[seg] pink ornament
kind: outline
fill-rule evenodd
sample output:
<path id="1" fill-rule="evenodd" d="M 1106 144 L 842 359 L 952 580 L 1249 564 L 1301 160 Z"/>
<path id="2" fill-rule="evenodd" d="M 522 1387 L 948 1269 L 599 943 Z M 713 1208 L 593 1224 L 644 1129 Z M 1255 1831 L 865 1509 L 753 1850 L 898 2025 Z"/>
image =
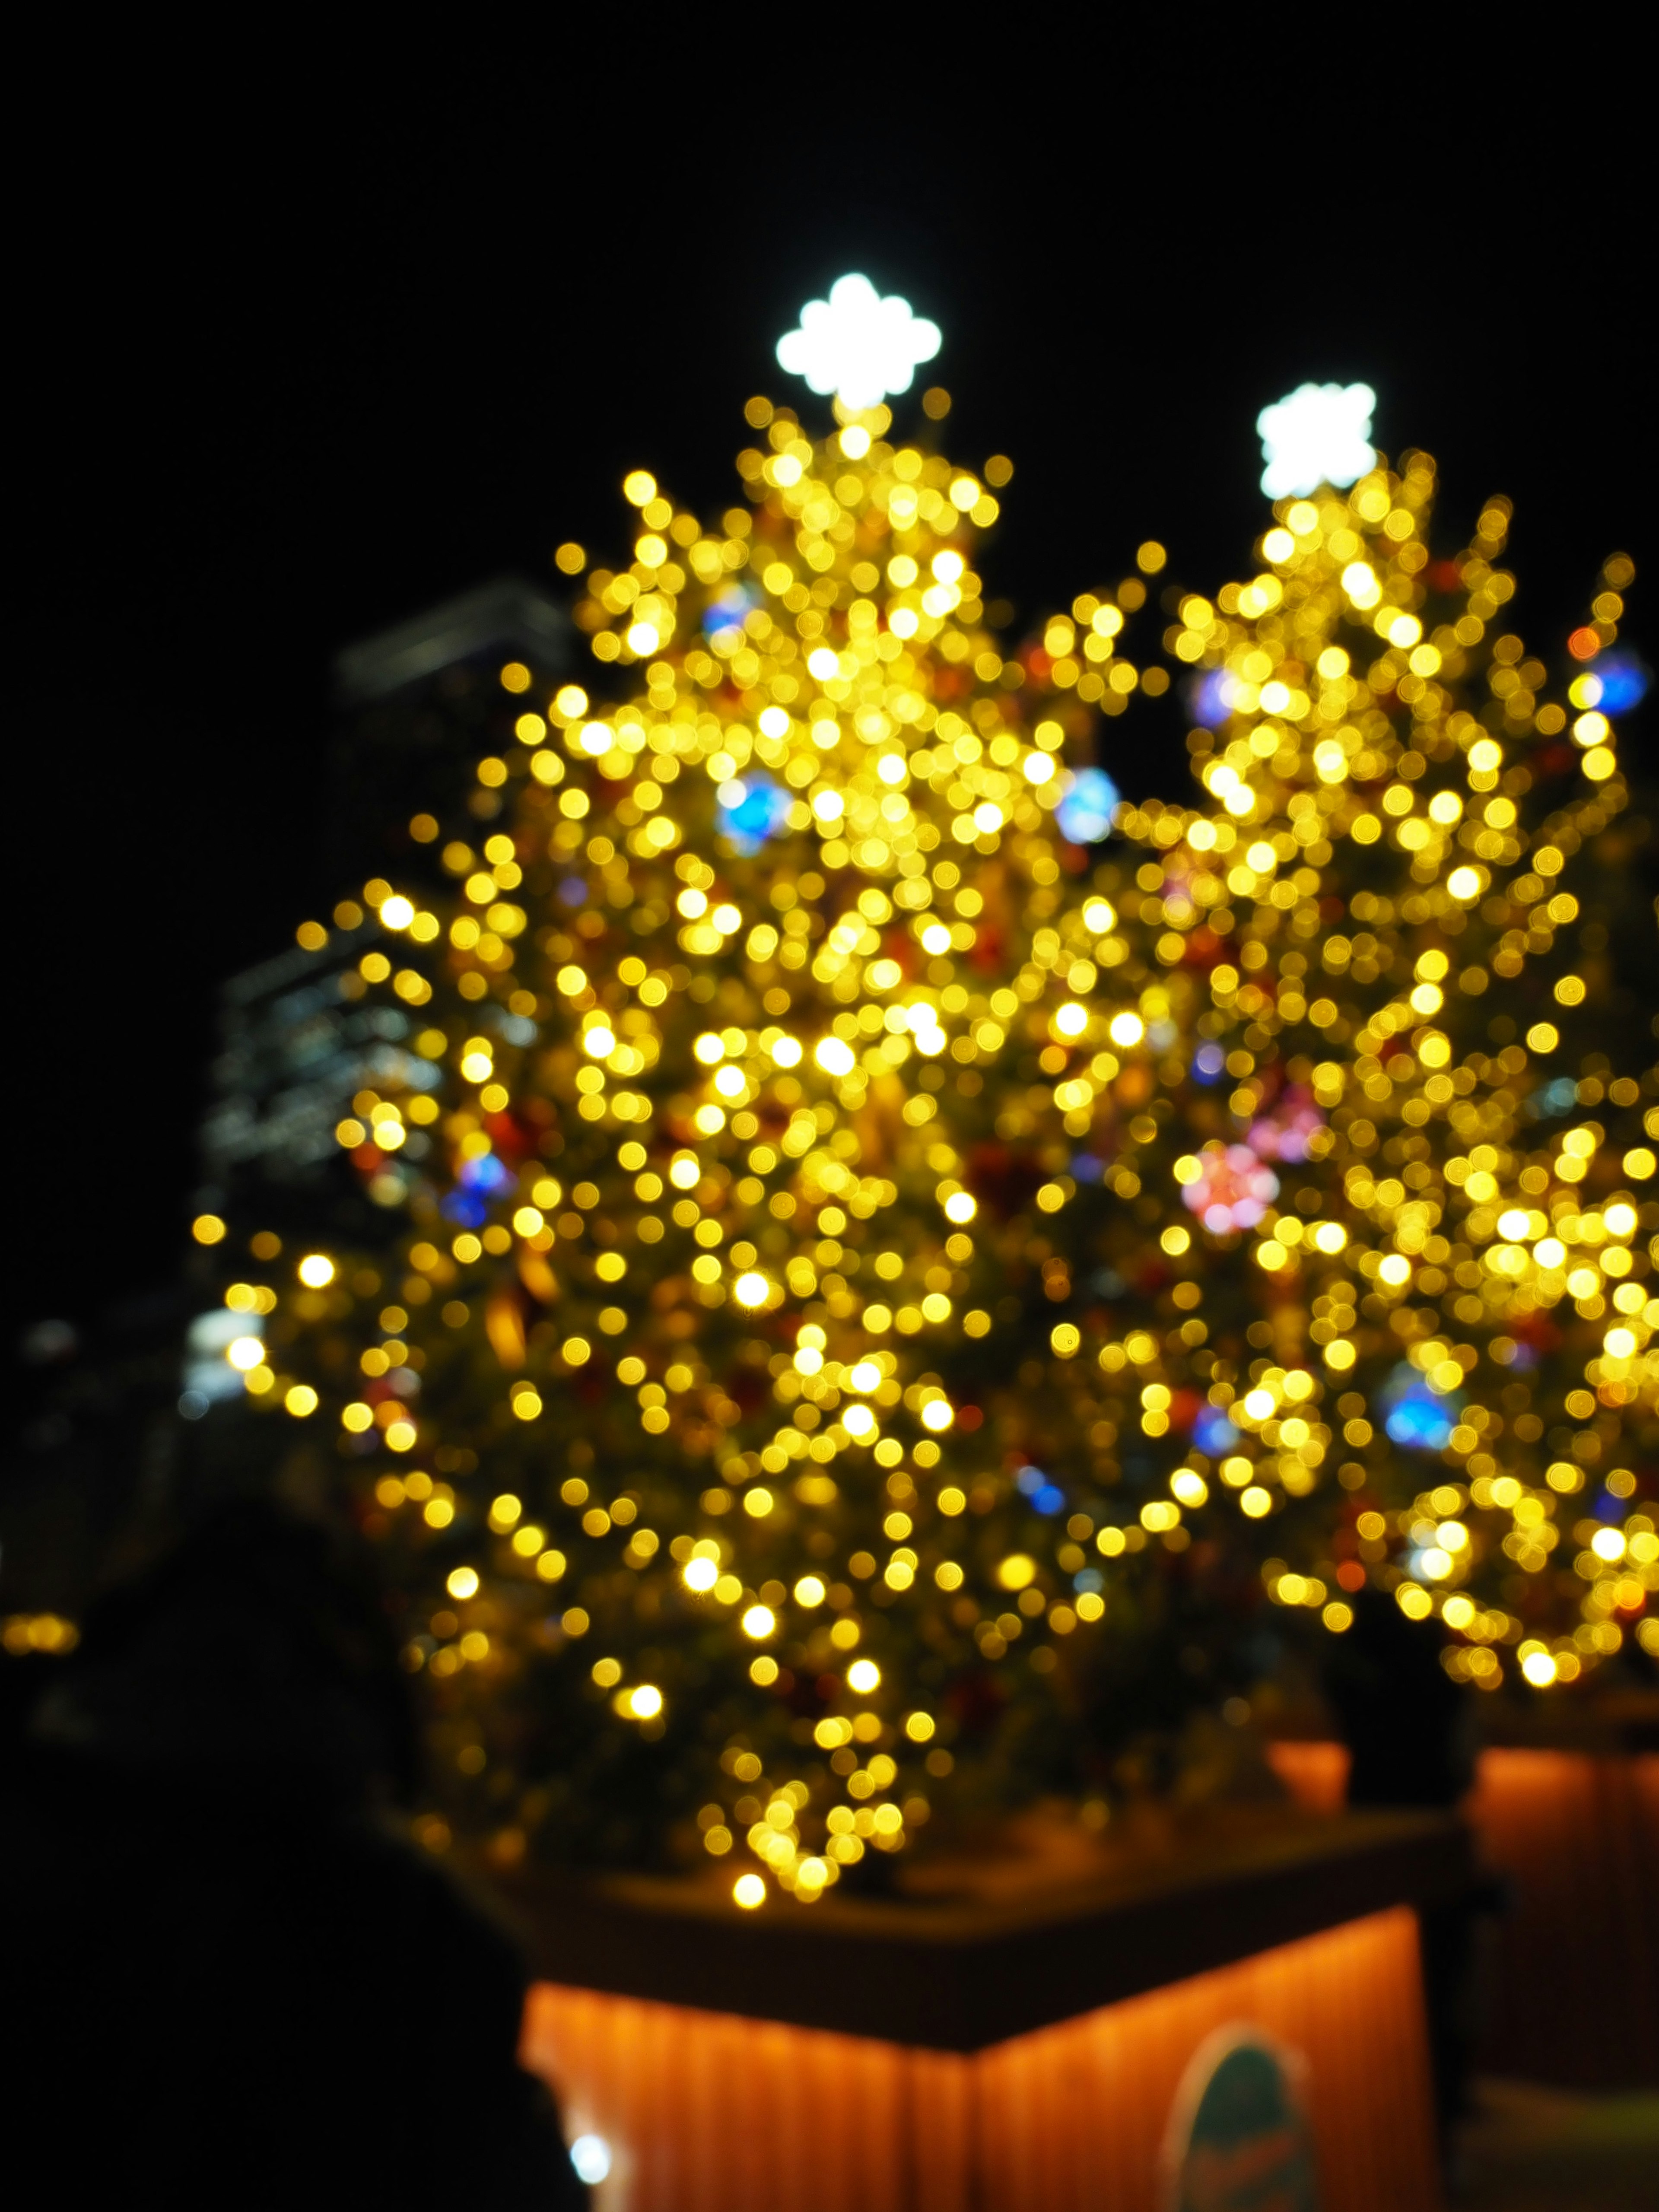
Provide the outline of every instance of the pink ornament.
<path id="1" fill-rule="evenodd" d="M 1182 1188 L 1183 1202 L 1213 1234 L 1255 1226 L 1279 1194 L 1279 1180 L 1254 1150 L 1244 1145 L 1224 1146 L 1213 1140 L 1197 1156 L 1200 1173 Z"/>
<path id="2" fill-rule="evenodd" d="M 1252 1124 L 1247 1133 L 1246 1142 L 1259 1157 L 1293 1164 L 1303 1162 L 1309 1157 L 1309 1141 L 1312 1134 L 1326 1126 L 1306 1087 L 1293 1084 L 1285 1091 L 1269 1112 Z"/>

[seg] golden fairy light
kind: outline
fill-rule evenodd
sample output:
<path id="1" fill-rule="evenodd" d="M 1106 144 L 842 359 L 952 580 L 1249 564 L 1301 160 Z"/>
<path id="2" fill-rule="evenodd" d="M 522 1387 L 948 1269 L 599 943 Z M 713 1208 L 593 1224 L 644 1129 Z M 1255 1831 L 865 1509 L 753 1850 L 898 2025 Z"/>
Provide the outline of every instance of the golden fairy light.
<path id="1" fill-rule="evenodd" d="M 1564 706 L 1505 618 L 1501 502 L 1455 560 L 1427 545 L 1432 467 L 1422 455 L 1277 504 L 1248 580 L 1164 599 L 1169 626 L 1129 656 L 1162 545 L 1011 653 L 987 629 L 975 547 L 1012 472 L 890 439 L 888 409 L 838 407 L 830 437 L 755 399 L 741 503 L 707 526 L 635 471 L 631 559 L 608 568 L 562 548 L 597 673 L 541 698 L 521 663 L 501 671 L 504 744 L 479 763 L 473 814 L 441 851 L 453 890 L 440 902 L 377 879 L 339 927 L 375 926 L 346 988 L 405 1017 L 404 1079 L 358 1095 L 337 1134 L 374 1195 L 407 1215 L 398 1267 L 309 1254 L 228 1355 L 337 1452 L 412 1609 L 405 1657 L 431 1686 L 442 1803 L 428 1832 L 485 1832 L 496 1851 L 606 1859 L 746 1854 L 736 1902 L 820 1896 L 871 1850 L 899 1850 L 951 1793 L 1100 1788 L 1076 1728 L 1045 1732 L 1034 1716 L 1100 1711 L 1115 1650 L 1249 1572 L 1267 1601 L 1341 1635 L 1367 1585 L 1452 1631 L 1451 1671 L 1483 1686 L 1566 1683 L 1651 1625 L 1659 1546 L 1633 1470 L 1652 1402 L 1653 1077 L 1626 1070 L 1610 949 L 1630 840 L 1612 721 L 1576 695 Z M 1193 698 L 1194 804 L 1119 808 L 1116 843 L 1090 852 L 1116 717 L 1171 678 Z M 1218 1698 L 1241 1664 L 1221 1605 L 1189 1698 Z M 1585 659 L 1613 642 L 1632 568 L 1607 563 Z"/>

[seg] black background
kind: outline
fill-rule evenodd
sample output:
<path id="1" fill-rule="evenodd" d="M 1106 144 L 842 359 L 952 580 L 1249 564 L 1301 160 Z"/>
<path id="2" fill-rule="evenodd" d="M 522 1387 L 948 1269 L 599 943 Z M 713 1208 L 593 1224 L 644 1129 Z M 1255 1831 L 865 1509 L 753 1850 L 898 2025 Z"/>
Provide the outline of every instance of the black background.
<path id="1" fill-rule="evenodd" d="M 20 1323 L 55 1313 L 87 1324 L 179 1263 L 216 985 L 339 894 L 322 875 L 319 767 L 330 723 L 328 661 L 340 645 L 507 568 L 552 583 L 551 548 L 567 537 L 613 558 L 625 543 L 620 477 L 642 465 L 704 513 L 733 501 L 744 399 L 758 390 L 822 414 L 774 365 L 773 343 L 836 275 L 859 267 L 944 326 L 936 378 L 957 398 L 944 442 L 966 465 L 1005 450 L 1018 468 L 983 571 L 1022 622 L 1127 571 L 1146 536 L 1170 546 L 1170 574 L 1201 589 L 1242 573 L 1262 520 L 1255 412 L 1304 378 L 1370 380 L 1382 447 L 1426 447 L 1443 467 L 1442 542 L 1453 547 L 1490 491 L 1514 497 L 1518 627 L 1552 660 L 1613 548 L 1644 563 L 1652 507 L 1651 208 L 1638 195 L 1643 155 L 1606 22 L 1523 64 L 1507 90 L 1473 54 L 1447 78 L 1445 56 L 1256 52 L 1242 75 L 1198 36 L 1133 58 L 1012 22 L 954 84 L 933 58 L 858 63 L 849 27 L 811 65 L 758 46 L 708 91 L 641 46 L 575 67 L 551 52 L 458 58 L 417 88 L 374 74 L 324 97 L 333 62 L 312 56 L 255 100 L 243 62 L 137 59 L 131 98 L 106 84 L 94 111 L 46 86 L 41 157 L 22 210 L 12 509 L 22 607 L 10 641 L 9 975 L 13 1194 L 7 1295 Z M 1113 763 L 1125 788 L 1179 787 L 1170 748 Z M 1629 636 L 1652 636 L 1638 581 Z"/>

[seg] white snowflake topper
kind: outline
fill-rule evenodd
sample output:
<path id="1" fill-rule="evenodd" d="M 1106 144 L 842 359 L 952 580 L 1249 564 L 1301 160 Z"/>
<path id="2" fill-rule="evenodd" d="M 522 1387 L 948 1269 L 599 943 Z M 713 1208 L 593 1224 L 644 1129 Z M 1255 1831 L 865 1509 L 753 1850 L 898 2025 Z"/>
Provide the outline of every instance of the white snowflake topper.
<path id="1" fill-rule="evenodd" d="M 1373 467 L 1375 457 L 1370 440 L 1376 392 L 1365 383 L 1345 386 L 1305 383 L 1287 397 L 1263 409 L 1256 420 L 1267 465 L 1261 479 L 1261 489 L 1271 498 L 1310 495 L 1322 482 L 1340 489 L 1348 486 Z"/>
<path id="2" fill-rule="evenodd" d="M 839 278 L 830 289 L 828 299 L 808 301 L 801 311 L 800 326 L 779 340 L 775 354 L 781 368 L 802 377 L 814 393 L 836 395 L 846 409 L 856 411 L 878 406 L 887 396 L 908 391 L 916 366 L 937 356 L 942 335 L 934 322 L 915 316 L 908 301 L 897 295 L 881 296 L 866 276 L 853 272 Z"/>

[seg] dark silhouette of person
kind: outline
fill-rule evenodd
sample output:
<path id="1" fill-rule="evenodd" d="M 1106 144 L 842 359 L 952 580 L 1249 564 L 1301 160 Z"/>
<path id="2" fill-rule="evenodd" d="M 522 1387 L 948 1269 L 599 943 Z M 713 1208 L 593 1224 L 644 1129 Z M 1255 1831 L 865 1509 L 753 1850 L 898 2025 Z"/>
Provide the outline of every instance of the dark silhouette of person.
<path id="1" fill-rule="evenodd" d="M 1352 1808 L 1418 1808 L 1451 1810 L 1460 1803 L 1474 1783 L 1476 1751 L 1472 1693 L 1449 1679 L 1440 1660 L 1448 1637 L 1437 1621 L 1413 1622 L 1384 1592 L 1366 1589 L 1353 1598 L 1354 1622 L 1346 1635 L 1329 1639 L 1324 1682 L 1351 1756 L 1346 1801 Z M 1424 1984 L 1437 2112 L 1443 2152 L 1449 2155 L 1455 2128 L 1467 2113 L 1478 2031 L 1478 1945 L 1481 1920 L 1502 1905 L 1500 1889 L 1489 1881 L 1419 1911 Z"/>
<path id="2" fill-rule="evenodd" d="M 95 2203 L 114 2184 L 177 2205 L 451 2203 L 577 2212 L 587 2193 L 571 2169 L 551 2100 L 515 2060 L 526 1979 L 514 1946 L 437 1863 L 405 1840 L 395 1816 L 414 1789 L 417 1759 L 410 1707 L 385 1613 L 322 1534 L 262 1504 L 239 1504 L 206 1520 L 153 1568 L 94 1607 L 76 1653 L 48 1669 L 5 1750 L 0 1824 L 3 1864 L 7 2164 L 63 2203 Z"/>

